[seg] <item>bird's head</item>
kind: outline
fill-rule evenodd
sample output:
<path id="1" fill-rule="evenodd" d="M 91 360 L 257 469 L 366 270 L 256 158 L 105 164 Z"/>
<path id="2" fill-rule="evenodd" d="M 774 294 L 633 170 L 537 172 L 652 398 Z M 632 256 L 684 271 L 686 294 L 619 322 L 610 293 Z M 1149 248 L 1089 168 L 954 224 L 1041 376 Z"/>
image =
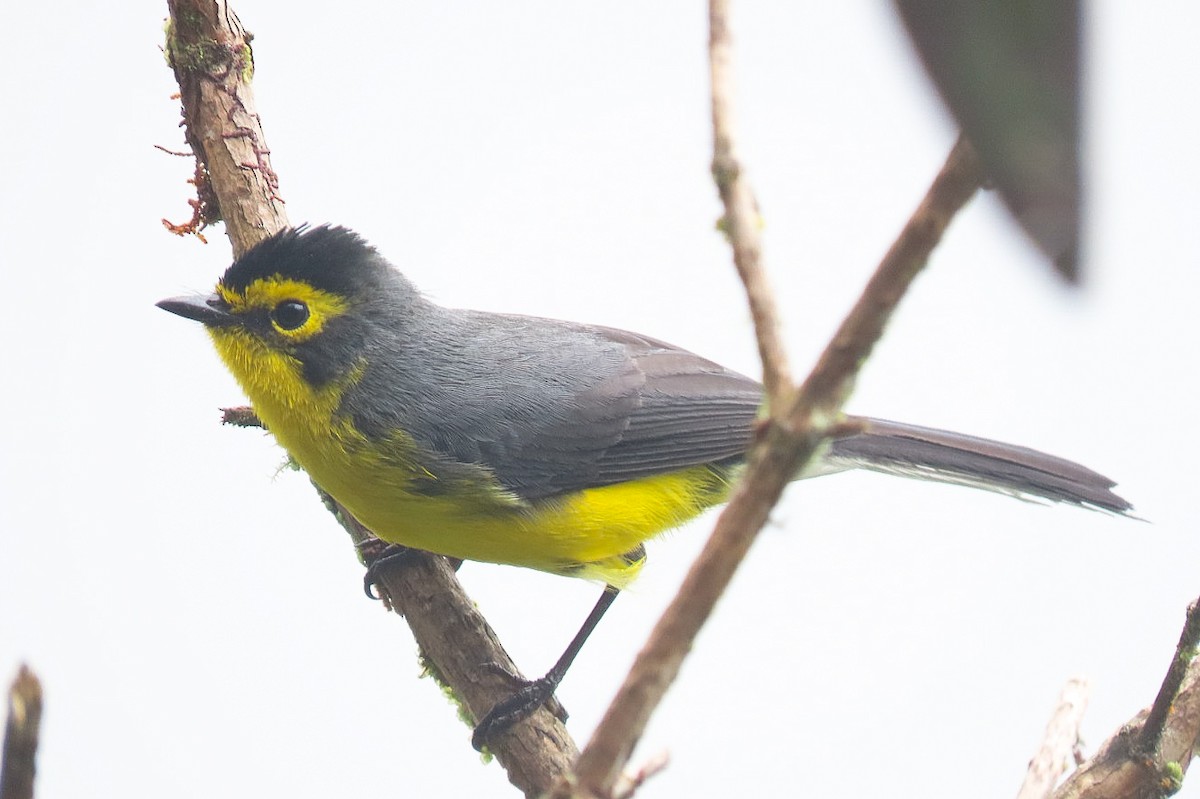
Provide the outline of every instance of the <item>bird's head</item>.
<path id="1" fill-rule="evenodd" d="M 159 301 L 158 307 L 204 324 L 221 356 L 256 405 L 268 397 L 291 406 L 333 384 L 342 383 L 360 367 L 374 337 L 396 322 L 419 299 L 411 284 L 357 234 L 343 227 L 320 226 L 285 229 L 253 247 L 229 267 L 210 296 L 184 296 Z"/>

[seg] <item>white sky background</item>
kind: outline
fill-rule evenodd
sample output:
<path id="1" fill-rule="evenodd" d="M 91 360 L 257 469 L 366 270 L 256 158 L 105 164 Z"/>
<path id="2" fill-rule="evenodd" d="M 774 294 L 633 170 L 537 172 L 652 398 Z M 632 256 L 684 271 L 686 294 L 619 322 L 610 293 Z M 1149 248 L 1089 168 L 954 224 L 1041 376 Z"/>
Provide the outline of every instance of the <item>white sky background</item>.
<path id="1" fill-rule="evenodd" d="M 1195 352 L 1200 178 L 1195 4 L 1103 2 L 1090 8 L 1088 117 L 1089 231 L 1086 291 L 1063 291 L 989 196 L 978 198 L 955 223 L 864 373 L 851 410 L 1015 441 L 1079 460 L 1114 477 L 1150 524 L 873 475 L 843 475 L 792 486 L 645 737 L 635 761 L 667 748 L 673 763 L 644 796 L 836 795 L 1012 796 L 1066 678 L 1083 673 L 1095 684 L 1084 733 L 1093 747 L 1153 697 L 1172 653 L 1187 602 L 1200 593 Z M 408 628 L 362 597 L 359 568 L 346 540 L 300 474 L 276 474 L 282 454 L 259 433 L 218 427 L 217 408 L 242 402 L 199 327 L 152 307 L 157 298 L 211 287 L 231 254 L 221 229 L 209 230 L 209 246 L 167 236 L 158 219 L 184 219 L 190 165 L 151 146 L 182 147 L 172 76 L 159 54 L 165 3 L 15 4 L 6 10 L 0 61 L 0 268 L 4 289 L 0 462 L 0 677 L 29 661 L 47 692 L 38 796 L 513 796 L 500 767 L 480 764 L 451 708 L 418 672 Z M 361 231 L 434 298 L 447 304 L 553 316 L 637 329 L 757 374 L 753 337 L 725 243 L 712 227 L 720 211 L 711 182 L 703 3 L 465 3 L 327 4 L 242 1 L 235 8 L 256 39 L 258 102 L 292 222 L 343 222 Z M 886 3 L 739 3 L 735 19 L 743 151 L 765 216 L 765 256 L 783 305 L 796 371 L 810 363 L 934 175 L 955 135 Z M 643 579 L 615 605 L 559 691 L 583 742 L 710 527 L 711 518 L 654 543 Z M 511 568 L 466 564 L 460 575 L 526 673 L 542 673 L 596 599 L 596 586 Z"/>

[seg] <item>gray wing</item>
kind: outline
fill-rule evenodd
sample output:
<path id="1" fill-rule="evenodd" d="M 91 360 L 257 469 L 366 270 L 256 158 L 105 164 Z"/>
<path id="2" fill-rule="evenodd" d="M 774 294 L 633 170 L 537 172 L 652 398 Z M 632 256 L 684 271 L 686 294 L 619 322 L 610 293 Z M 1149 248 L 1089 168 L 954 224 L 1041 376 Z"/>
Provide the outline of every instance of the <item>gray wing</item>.
<path id="1" fill-rule="evenodd" d="M 603 335 L 624 345 L 632 363 L 644 380 L 639 391 L 637 407 L 628 415 L 628 424 L 621 436 L 597 461 L 596 481 L 601 485 L 672 471 L 699 464 L 741 458 L 750 444 L 754 422 L 762 399 L 762 387 L 757 381 L 666 343 L 618 330 L 595 328 Z"/>
<path id="2" fill-rule="evenodd" d="M 408 432 L 422 449 L 421 468 L 430 475 L 426 486 L 412 486 L 433 494 L 449 490 L 454 481 L 489 479 L 517 499 L 532 501 L 742 456 L 749 444 L 762 390 L 756 381 L 667 343 L 625 331 L 540 318 L 438 308 L 424 325 L 440 335 L 425 337 L 420 351 L 402 345 L 372 358 L 362 381 L 347 392 L 342 405 L 361 429 L 376 438 L 398 428 Z"/>
<path id="3" fill-rule="evenodd" d="M 673 345 L 625 331 L 589 326 L 585 332 L 606 351 L 615 346 L 622 356 L 618 367 L 568 398 L 503 447 L 492 446 L 483 459 L 501 484 L 525 499 L 539 499 L 675 471 L 692 466 L 742 457 L 749 446 L 753 424 L 762 396 L 760 383 Z"/>

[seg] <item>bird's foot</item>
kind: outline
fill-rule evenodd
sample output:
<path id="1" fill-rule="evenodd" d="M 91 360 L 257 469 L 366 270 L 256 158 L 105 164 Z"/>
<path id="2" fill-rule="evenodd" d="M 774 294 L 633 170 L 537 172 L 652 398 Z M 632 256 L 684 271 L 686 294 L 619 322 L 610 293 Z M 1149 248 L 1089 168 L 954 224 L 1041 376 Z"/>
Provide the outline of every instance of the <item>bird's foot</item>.
<path id="1" fill-rule="evenodd" d="M 389 544 L 380 550 L 372 553 L 362 550 L 368 566 L 364 575 L 364 591 L 369 598 L 377 601 L 381 598 L 374 590 L 379 581 L 379 577 L 382 570 L 397 564 L 408 562 L 421 551 L 396 544 Z"/>
<path id="2" fill-rule="evenodd" d="M 487 664 L 490 670 L 504 675 L 519 684 L 519 688 L 510 696 L 495 705 L 477 724 L 472 735 L 472 746 L 479 752 L 496 735 L 505 731 L 514 725 L 528 718 L 542 706 L 553 700 L 550 709 L 560 721 L 567 721 L 567 712 L 553 697 L 559 681 L 550 675 L 531 681 L 520 678 L 499 664 Z"/>

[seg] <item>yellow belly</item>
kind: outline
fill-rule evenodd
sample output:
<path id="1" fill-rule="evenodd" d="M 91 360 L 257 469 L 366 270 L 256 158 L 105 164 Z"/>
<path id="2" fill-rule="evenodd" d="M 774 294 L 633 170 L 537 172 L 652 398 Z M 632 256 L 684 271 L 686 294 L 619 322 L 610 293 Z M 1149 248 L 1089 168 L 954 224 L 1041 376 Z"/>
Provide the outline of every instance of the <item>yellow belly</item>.
<path id="1" fill-rule="evenodd" d="M 625 556 L 648 539 L 689 520 L 708 507 L 724 499 L 724 489 L 718 495 L 711 489 L 712 475 L 705 466 L 633 482 L 589 489 L 525 507 L 499 506 L 481 507 L 467 496 L 465 505 L 453 497 L 432 498 L 401 493 L 356 504 L 360 497 L 347 497 L 346 503 L 359 519 L 383 539 L 464 559 L 511 564 L 557 573 L 603 580 L 618 585 L 628 582 L 640 566 L 640 558 L 631 563 Z"/>
<path id="2" fill-rule="evenodd" d="M 642 561 L 626 556 L 648 539 L 685 522 L 728 497 L 727 471 L 703 465 L 639 480 L 583 490 L 567 496 L 527 502 L 505 492 L 484 469 L 476 480 L 456 478 L 451 485 L 430 485 L 435 476 L 422 467 L 416 448 L 400 433 L 385 443 L 370 441 L 337 411 L 343 391 L 357 376 L 313 392 L 302 378 L 298 361 L 267 348 L 237 329 L 209 329 L 220 355 L 243 386 L 266 427 L 311 478 L 381 539 L 457 558 L 522 566 L 549 572 L 602 580 L 617 586 L 630 582 Z"/>
<path id="3" fill-rule="evenodd" d="M 583 490 L 566 496 L 525 504 L 486 484 L 457 483 L 444 493 L 414 492 L 414 469 L 387 464 L 346 444 L 351 435 L 343 434 L 326 442 L 300 441 L 285 434 L 280 441 L 318 484 L 340 502 L 361 522 L 384 540 L 457 558 L 522 566 L 554 573 L 600 580 L 619 586 L 631 581 L 642 562 L 624 557 L 648 539 L 685 522 L 726 498 L 729 485 L 706 465 L 635 481 Z"/>

